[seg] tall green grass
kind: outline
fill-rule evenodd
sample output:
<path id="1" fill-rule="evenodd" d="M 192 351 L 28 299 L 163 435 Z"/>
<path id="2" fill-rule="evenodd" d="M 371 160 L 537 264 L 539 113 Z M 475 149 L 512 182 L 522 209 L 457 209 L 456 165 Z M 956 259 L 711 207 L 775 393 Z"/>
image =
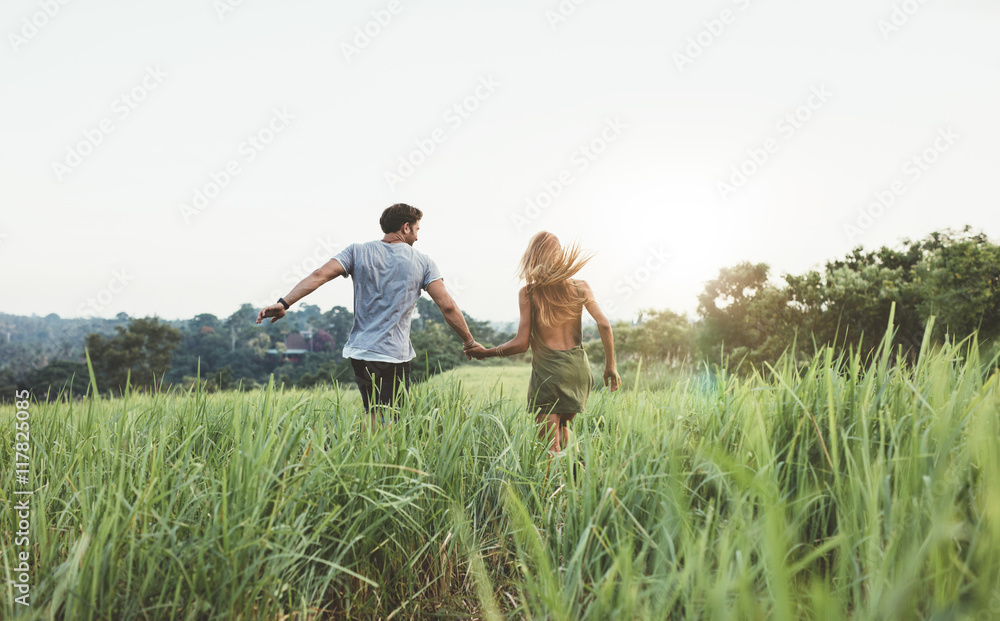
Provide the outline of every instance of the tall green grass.
<path id="1" fill-rule="evenodd" d="M 267 388 L 251 393 L 175 393 L 35 404 L 32 409 L 34 583 L 31 609 L 15 605 L 10 581 L 14 557 L 12 416 L 0 422 L 3 504 L 0 516 L 6 585 L 0 591 L 0 616 L 7 618 L 134 619 L 425 618 L 439 616 L 551 619 L 1000 619 L 1000 380 L 993 361 L 980 360 L 974 339 L 926 349 L 913 367 L 886 346 L 869 361 L 820 351 L 804 369 L 785 361 L 747 377 L 692 371 L 661 391 L 634 383 L 614 394 L 599 390 L 574 425 L 576 447 L 550 463 L 520 394 L 501 393 L 500 387 L 468 389 L 458 380 L 417 386 L 400 424 L 363 433 L 357 392 L 332 389 L 309 392 Z"/>

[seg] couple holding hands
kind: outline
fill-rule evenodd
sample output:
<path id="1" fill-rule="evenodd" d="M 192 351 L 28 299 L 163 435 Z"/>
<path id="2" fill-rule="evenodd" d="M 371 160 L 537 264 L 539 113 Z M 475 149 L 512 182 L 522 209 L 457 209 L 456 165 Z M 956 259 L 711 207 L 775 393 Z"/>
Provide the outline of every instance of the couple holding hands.
<path id="1" fill-rule="evenodd" d="M 351 276 L 354 293 L 354 323 L 342 356 L 350 359 L 366 412 L 374 425 L 385 410 L 393 408 L 410 384 L 410 361 L 416 356 L 409 338 L 411 315 L 422 292 L 426 290 L 453 331 L 463 340 L 463 352 L 470 358 L 482 359 L 520 354 L 532 349 L 532 370 L 527 397 L 528 407 L 542 427 L 539 434 L 551 437 L 550 451 L 559 452 L 569 443 L 568 423 L 583 410 L 594 382 L 581 337 L 582 313 L 584 309 L 595 319 L 605 352 L 604 384 L 616 391 L 622 381 L 616 370 L 612 329 L 586 282 L 571 278 L 589 261 L 576 246 L 564 249 L 554 235 L 543 231 L 532 237 L 519 265 L 519 274 L 525 285 L 517 294 L 520 317 L 515 338 L 494 348 L 485 348 L 475 341 L 459 308 L 448 293 L 434 261 L 414 248 L 423 214 L 419 209 L 400 203 L 387 208 L 380 217 L 383 239 L 349 246 L 296 285 L 288 295 L 258 312 L 257 324 L 268 318 L 273 322 L 283 317 L 290 306 L 335 277 Z"/>

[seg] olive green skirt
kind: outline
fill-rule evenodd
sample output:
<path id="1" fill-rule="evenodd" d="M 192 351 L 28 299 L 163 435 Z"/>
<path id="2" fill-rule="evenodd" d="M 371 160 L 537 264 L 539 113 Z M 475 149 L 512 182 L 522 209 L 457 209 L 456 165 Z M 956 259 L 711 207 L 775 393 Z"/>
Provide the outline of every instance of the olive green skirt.
<path id="1" fill-rule="evenodd" d="M 593 385 L 593 379 L 587 355 L 581 344 L 569 350 L 555 350 L 542 343 L 536 341 L 533 346 L 532 372 L 530 378 L 527 399 L 529 410 L 536 413 L 540 410 L 544 414 L 556 413 L 563 414 L 583 412 Z"/>

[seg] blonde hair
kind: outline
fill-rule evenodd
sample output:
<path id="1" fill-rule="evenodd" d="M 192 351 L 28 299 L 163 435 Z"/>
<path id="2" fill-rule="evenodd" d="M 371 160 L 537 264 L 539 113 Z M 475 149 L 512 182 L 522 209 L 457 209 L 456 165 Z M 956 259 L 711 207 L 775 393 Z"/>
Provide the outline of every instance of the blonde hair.
<path id="1" fill-rule="evenodd" d="M 576 242 L 570 248 L 563 249 L 556 236 L 543 230 L 533 236 L 520 262 L 519 274 L 526 284 L 526 293 L 534 302 L 534 310 L 540 322 L 546 326 L 553 326 L 576 318 L 581 312 L 584 302 L 567 280 L 573 276 L 593 257 L 591 253 L 583 253 Z"/>

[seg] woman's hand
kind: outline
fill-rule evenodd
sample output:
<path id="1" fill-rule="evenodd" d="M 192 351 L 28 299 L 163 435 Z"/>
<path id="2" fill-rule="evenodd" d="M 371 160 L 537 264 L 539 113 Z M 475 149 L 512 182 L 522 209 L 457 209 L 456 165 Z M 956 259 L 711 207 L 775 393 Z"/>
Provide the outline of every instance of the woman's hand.
<path id="1" fill-rule="evenodd" d="M 606 368 L 603 375 L 605 386 L 609 387 L 611 391 L 616 391 L 620 386 L 622 381 L 614 366 L 609 368 Z"/>

